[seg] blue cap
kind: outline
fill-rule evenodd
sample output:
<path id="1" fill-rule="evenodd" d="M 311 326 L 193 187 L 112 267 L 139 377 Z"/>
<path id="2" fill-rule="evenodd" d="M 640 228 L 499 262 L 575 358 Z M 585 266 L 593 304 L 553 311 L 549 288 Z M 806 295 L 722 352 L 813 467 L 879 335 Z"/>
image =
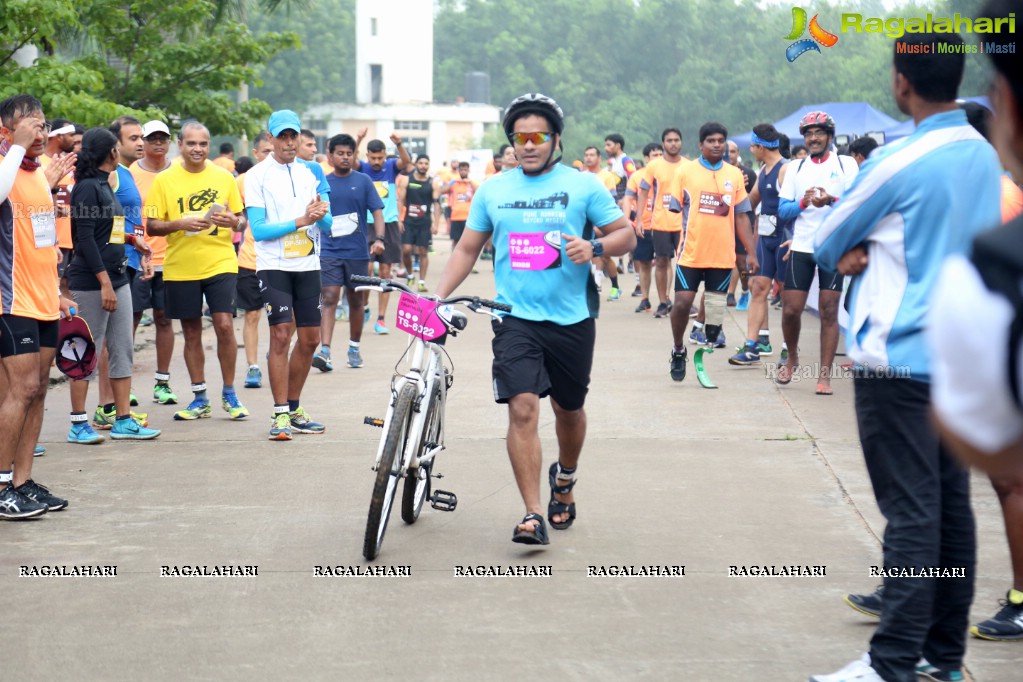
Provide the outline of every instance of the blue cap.
<path id="1" fill-rule="evenodd" d="M 297 133 L 301 133 L 301 125 L 299 117 L 294 111 L 285 109 L 273 112 L 270 117 L 268 123 L 268 129 L 272 137 L 277 137 L 282 132 L 289 129 L 293 130 Z"/>

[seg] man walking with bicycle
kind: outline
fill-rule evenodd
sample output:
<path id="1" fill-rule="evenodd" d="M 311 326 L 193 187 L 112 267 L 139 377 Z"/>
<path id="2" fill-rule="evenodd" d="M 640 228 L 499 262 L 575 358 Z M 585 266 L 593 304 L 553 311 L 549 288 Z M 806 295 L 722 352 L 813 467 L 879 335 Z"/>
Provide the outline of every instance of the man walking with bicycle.
<path id="1" fill-rule="evenodd" d="M 588 267 L 593 257 L 625 255 L 635 247 L 635 235 L 612 196 L 594 176 L 576 172 L 560 163 L 560 142 L 565 115 L 555 101 L 537 92 L 517 97 L 508 108 L 502 124 L 521 166 L 494 178 L 481 186 L 474 198 L 464 233 L 447 265 L 435 293 L 443 299 L 464 281 L 489 238 L 494 243 L 497 301 L 512 306 L 512 313 L 493 325 L 493 379 L 496 402 L 509 405 L 508 453 L 527 514 L 513 531 L 513 542 L 542 546 L 549 543 L 540 494 L 542 458 L 538 427 L 540 399 L 549 395 L 555 415 L 560 457 L 549 469 L 551 496 L 546 513 L 553 528 L 560 530 L 569 528 L 577 516 L 573 494 L 576 470 L 586 431 L 585 401 L 592 365 L 598 298 Z M 593 225 L 603 235 L 596 239 Z"/>

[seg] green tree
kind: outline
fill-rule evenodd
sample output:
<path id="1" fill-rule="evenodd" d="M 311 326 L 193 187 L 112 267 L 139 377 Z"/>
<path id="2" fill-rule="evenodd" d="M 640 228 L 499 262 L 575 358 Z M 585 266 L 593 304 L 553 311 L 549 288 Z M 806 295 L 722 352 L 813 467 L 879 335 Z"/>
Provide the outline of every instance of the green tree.
<path id="1" fill-rule="evenodd" d="M 242 23 L 223 19 L 212 32 L 207 26 L 216 6 L 208 0 L 136 0 L 128 3 L 118 0 L 14 0 L 3 7 L 5 54 L 20 44 L 35 44 L 47 54 L 28 68 L 13 67 L 10 57 L 0 64 L 7 69 L 0 85 L 0 97 L 21 91 L 37 94 L 49 116 L 61 116 L 89 125 L 104 125 L 119 114 L 130 113 L 147 118 L 161 118 L 173 124 L 190 117 L 204 122 L 214 134 L 254 133 L 270 110 L 260 99 L 238 104 L 232 93 L 241 83 L 256 80 L 256 68 L 277 53 L 298 43 L 295 35 L 284 33 L 264 33 L 257 38 Z M 66 40 L 67 35 L 77 35 L 72 43 Z M 50 21 L 48 11 L 59 19 Z"/>

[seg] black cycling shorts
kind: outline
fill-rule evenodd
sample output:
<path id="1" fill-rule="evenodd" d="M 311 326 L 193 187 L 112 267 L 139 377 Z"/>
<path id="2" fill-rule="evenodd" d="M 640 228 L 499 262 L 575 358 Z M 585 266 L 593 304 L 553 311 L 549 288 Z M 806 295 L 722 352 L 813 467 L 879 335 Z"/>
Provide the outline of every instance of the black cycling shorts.
<path id="1" fill-rule="evenodd" d="M 675 292 L 689 291 L 694 292 L 698 291 L 700 283 L 704 283 L 704 291 L 709 292 L 727 293 L 730 281 L 732 270 L 719 268 L 694 268 L 680 265 L 676 265 L 675 272 Z"/>
<path id="2" fill-rule="evenodd" d="M 804 252 L 790 251 L 790 256 L 784 282 L 786 290 L 795 291 L 809 292 L 816 273 L 819 280 L 819 287 L 821 291 L 831 291 L 842 292 L 844 277 L 836 271 L 829 270 L 818 266 L 812 254 Z"/>
<path id="3" fill-rule="evenodd" d="M 0 316 L 0 357 L 9 357 L 22 354 L 37 353 L 43 348 L 58 348 L 59 321 L 42 321 L 27 317 L 5 314 Z M 17 380 L 17 377 L 10 377 L 11 380 Z"/>
<path id="4" fill-rule="evenodd" d="M 266 270 L 257 272 L 260 284 L 260 290 L 267 313 L 269 326 L 293 322 L 298 327 L 310 327 L 319 326 L 321 319 L 320 308 L 321 282 L 319 270 L 295 272 L 278 270 Z"/>

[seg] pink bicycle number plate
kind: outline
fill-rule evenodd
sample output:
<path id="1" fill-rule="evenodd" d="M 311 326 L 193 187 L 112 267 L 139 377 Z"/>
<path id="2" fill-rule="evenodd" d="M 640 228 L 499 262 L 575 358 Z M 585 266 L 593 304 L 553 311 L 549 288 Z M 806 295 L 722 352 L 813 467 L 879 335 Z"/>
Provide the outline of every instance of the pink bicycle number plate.
<path id="1" fill-rule="evenodd" d="M 446 327 L 436 313 L 438 302 L 404 292 L 402 292 L 399 299 L 395 326 L 402 331 L 426 341 L 434 341 L 442 337 L 446 331 Z"/>

